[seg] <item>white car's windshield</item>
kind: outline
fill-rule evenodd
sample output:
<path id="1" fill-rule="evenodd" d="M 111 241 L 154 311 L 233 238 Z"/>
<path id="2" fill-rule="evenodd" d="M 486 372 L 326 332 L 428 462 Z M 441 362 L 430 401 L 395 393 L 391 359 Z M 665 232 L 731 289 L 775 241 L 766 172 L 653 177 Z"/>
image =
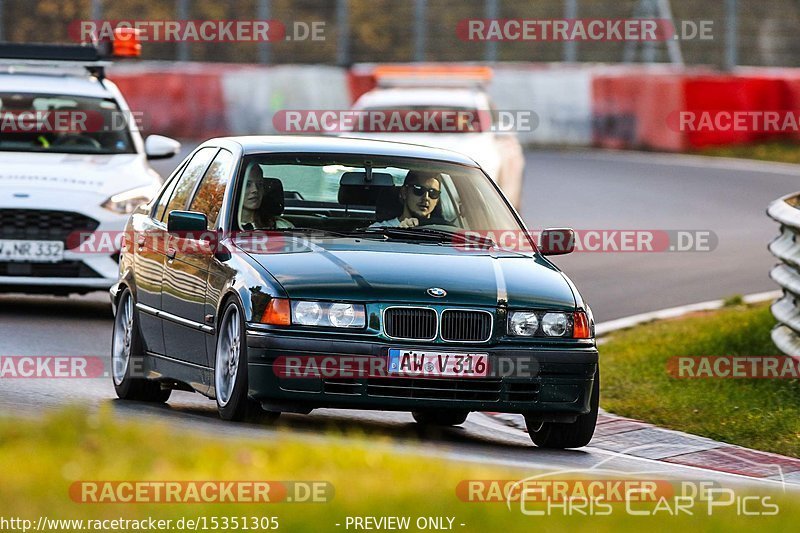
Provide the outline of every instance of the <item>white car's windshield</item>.
<path id="1" fill-rule="evenodd" d="M 14 93 L 0 92 L 0 151 L 99 154 L 135 153 L 129 131 L 129 114 L 122 112 L 113 99 L 47 94 Z"/>

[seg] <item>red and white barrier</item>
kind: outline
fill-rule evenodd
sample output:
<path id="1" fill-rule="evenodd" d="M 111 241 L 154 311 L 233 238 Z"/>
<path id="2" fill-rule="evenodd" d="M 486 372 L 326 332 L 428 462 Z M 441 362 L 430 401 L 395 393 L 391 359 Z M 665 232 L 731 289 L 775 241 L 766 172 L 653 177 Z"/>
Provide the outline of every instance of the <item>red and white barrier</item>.
<path id="1" fill-rule="evenodd" d="M 744 68 L 728 74 L 700 68 L 676 69 L 669 66 L 626 65 L 495 64 L 488 89 L 498 110 L 535 112 L 540 122 L 534 130 L 517 132 L 523 144 L 591 146 L 614 148 L 684 151 L 707 146 L 752 142 L 772 138 L 800 138 L 798 130 L 766 131 L 755 128 L 693 128 L 680 120 L 688 116 L 715 116 L 720 113 L 743 114 L 767 111 L 792 112 L 800 109 L 800 69 Z M 375 87 L 374 65 L 355 65 L 352 69 L 315 65 L 262 66 L 229 64 L 172 63 L 155 62 L 114 66 L 109 74 L 126 96 L 133 111 L 141 112 L 146 130 L 183 138 L 207 138 L 211 136 L 274 133 L 273 114 L 282 109 L 346 109 L 363 93 Z M 438 64 L 437 69 L 448 69 L 448 65 Z"/>
<path id="2" fill-rule="evenodd" d="M 592 70 L 585 68 L 566 67 L 558 65 L 527 67 L 511 66 L 499 66 L 494 69 L 494 76 L 489 91 L 499 110 L 523 110 L 535 112 L 539 120 L 538 126 L 532 132 L 518 132 L 520 142 L 550 145 L 588 145 L 592 138 Z"/>

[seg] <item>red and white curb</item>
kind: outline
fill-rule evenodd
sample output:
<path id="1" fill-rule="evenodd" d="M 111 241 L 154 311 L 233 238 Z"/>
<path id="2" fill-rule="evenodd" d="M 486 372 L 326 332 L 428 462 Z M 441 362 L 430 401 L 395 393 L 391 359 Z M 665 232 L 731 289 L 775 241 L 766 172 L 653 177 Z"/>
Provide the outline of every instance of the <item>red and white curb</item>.
<path id="1" fill-rule="evenodd" d="M 636 420 L 600 412 L 594 436 L 589 446 L 597 449 L 629 456 L 730 474 L 800 486 L 800 459 L 745 448 L 682 432 L 662 428 Z M 518 414 L 483 413 L 511 428 L 527 432 L 523 416 Z"/>
<path id="2" fill-rule="evenodd" d="M 591 447 L 610 452 L 679 465 L 800 486 L 800 459 L 750 449 L 678 431 L 661 428 L 648 423 L 607 413 L 601 409 Z M 696 311 L 718 309 L 724 305 L 720 300 L 658 311 L 621 319 L 597 325 L 598 335 L 603 335 L 649 321 L 677 317 Z M 527 432 L 522 414 L 485 413 L 508 427 Z M 744 296 L 744 302 L 751 303 L 772 300 L 781 296 L 781 290 Z"/>

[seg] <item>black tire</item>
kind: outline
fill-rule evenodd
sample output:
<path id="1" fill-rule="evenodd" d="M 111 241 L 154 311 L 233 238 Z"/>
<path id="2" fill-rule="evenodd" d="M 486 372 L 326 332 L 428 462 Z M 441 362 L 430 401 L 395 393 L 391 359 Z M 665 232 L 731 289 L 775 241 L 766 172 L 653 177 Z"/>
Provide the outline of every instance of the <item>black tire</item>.
<path id="1" fill-rule="evenodd" d="M 526 416 L 526 424 L 531 439 L 538 447 L 556 449 L 580 448 L 590 443 L 595 430 L 599 408 L 600 369 L 596 373 L 590 399 L 590 412 L 577 417 L 576 421 L 571 423 L 540 422 Z"/>
<path id="2" fill-rule="evenodd" d="M 281 413 L 262 410 L 261 404 L 248 396 L 249 384 L 248 380 L 247 361 L 246 329 L 243 310 L 236 299 L 230 299 L 224 307 L 218 325 L 214 372 L 215 396 L 219 414 L 222 419 L 232 421 L 271 422 L 277 419 Z M 238 352 L 235 364 L 230 364 L 231 348 L 230 344 L 226 344 L 226 336 L 238 331 L 237 348 Z M 230 372 L 235 370 L 231 387 Z M 224 385 L 219 379 L 225 379 Z M 227 371 L 222 365 L 227 365 Z"/>
<path id="3" fill-rule="evenodd" d="M 116 394 L 120 399 L 160 403 L 166 402 L 171 394 L 171 389 L 162 389 L 160 383 L 140 377 L 132 377 L 136 374 L 132 367 L 138 367 L 144 353 L 138 322 L 138 316 L 132 294 L 126 287 L 119 298 L 112 336 L 111 373 Z"/>
<path id="4" fill-rule="evenodd" d="M 469 411 L 457 410 L 449 410 L 447 411 L 413 411 L 412 415 L 416 422 L 422 425 L 449 426 L 455 426 L 463 424 L 468 417 Z"/>

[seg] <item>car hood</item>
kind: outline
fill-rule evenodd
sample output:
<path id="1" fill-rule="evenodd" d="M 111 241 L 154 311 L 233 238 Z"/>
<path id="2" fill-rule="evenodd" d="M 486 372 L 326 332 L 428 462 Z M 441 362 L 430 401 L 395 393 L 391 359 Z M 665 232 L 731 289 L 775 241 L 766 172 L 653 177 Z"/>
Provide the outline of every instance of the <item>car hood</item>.
<path id="1" fill-rule="evenodd" d="M 58 191 L 73 194 L 87 194 L 105 198 L 126 190 L 147 185 L 157 185 L 161 182 L 158 174 L 147 165 L 143 155 L 135 154 L 97 155 L 45 153 L 0 152 L 0 195 L 11 194 L 22 194 L 34 191 Z"/>
<path id="2" fill-rule="evenodd" d="M 287 238 L 279 249 L 274 247 L 266 253 L 247 252 L 280 283 L 290 298 L 305 299 L 461 305 L 492 307 L 505 303 L 513 307 L 544 307 L 552 309 L 575 309 L 575 296 L 561 272 L 541 257 L 508 252 L 468 251 L 452 245 L 425 244 L 348 239 L 332 239 L 313 243 L 297 238 Z M 448 291 L 445 297 L 435 298 L 427 294 L 427 289 L 435 287 Z"/>

